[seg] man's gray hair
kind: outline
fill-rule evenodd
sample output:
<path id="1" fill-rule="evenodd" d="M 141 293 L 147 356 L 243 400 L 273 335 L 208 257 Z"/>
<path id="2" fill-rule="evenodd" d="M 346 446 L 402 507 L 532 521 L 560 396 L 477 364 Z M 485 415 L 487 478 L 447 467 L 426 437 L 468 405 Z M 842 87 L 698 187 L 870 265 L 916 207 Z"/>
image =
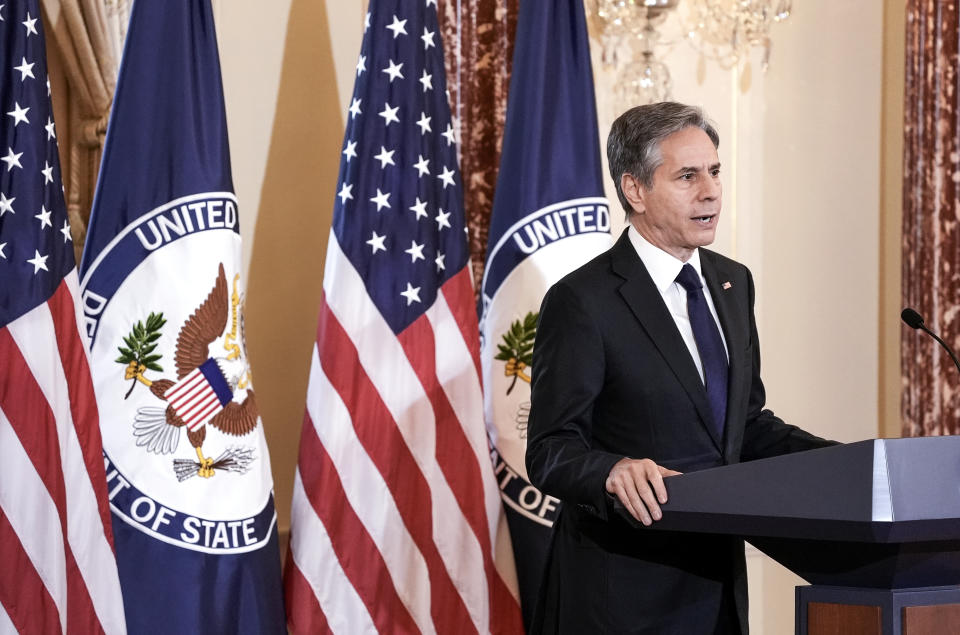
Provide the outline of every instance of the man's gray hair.
<path id="1" fill-rule="evenodd" d="M 633 175 L 646 189 L 652 188 L 654 172 L 663 162 L 660 145 L 665 138 L 688 127 L 697 127 L 704 131 L 712 141 L 715 147 L 719 147 L 719 136 L 711 122 L 706 118 L 700 108 L 674 102 L 660 102 L 632 108 L 624 113 L 613 123 L 607 142 L 607 154 L 610 174 L 613 179 L 618 197 L 629 219 L 634 212 L 622 191 L 620 178 L 625 174 Z"/>

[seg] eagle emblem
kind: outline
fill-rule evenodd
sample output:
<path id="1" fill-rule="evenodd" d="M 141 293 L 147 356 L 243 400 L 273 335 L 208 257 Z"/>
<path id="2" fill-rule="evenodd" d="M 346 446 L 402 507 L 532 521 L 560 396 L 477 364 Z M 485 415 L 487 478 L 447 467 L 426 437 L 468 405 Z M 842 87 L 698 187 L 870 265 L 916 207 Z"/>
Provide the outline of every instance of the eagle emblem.
<path id="1" fill-rule="evenodd" d="M 161 371 L 161 355 L 155 353 L 165 320 L 162 313 L 151 313 L 145 322 L 138 322 L 119 348 L 121 355 L 115 361 L 126 365 L 125 378 L 133 381 L 127 397 L 138 383 L 145 385 L 156 398 L 166 403 L 165 407 L 139 407 L 133 423 L 133 433 L 137 445 L 154 454 L 173 454 L 178 447 L 183 431 L 196 453 L 197 460 L 174 459 L 173 463 L 176 476 L 181 482 L 195 475 L 210 479 L 218 470 L 245 473 L 254 459 L 252 448 L 229 447 L 216 458 L 205 456 L 203 450 L 208 425 L 232 437 L 243 437 L 256 429 L 259 418 L 254 392 L 249 385 L 250 372 L 245 357 L 242 336 L 241 298 L 238 289 L 239 273 L 233 280 L 233 293 L 229 294 L 224 265 L 220 262 L 217 278 L 207 297 L 185 321 L 178 332 L 174 357 L 177 379 L 149 379 L 144 375 L 148 370 Z M 222 335 L 224 355 L 215 356 L 215 345 Z M 230 319 L 230 330 L 225 333 Z"/>

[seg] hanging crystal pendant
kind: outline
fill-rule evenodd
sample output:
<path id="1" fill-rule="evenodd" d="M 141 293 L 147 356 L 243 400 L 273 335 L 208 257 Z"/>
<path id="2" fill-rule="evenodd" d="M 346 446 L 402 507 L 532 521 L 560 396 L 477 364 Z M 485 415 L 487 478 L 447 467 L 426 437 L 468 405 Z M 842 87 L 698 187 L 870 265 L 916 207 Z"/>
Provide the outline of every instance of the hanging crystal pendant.
<path id="1" fill-rule="evenodd" d="M 666 19 L 668 12 L 676 7 L 680 0 L 595 0 L 596 14 L 601 20 L 602 28 L 601 38 L 604 63 L 616 68 L 618 79 L 616 91 L 617 100 L 622 106 L 669 100 L 671 83 L 669 70 L 656 56 L 654 49 L 660 42 L 660 33 L 658 29 Z M 626 45 L 630 51 L 629 55 L 621 54 Z"/>
<path id="2" fill-rule="evenodd" d="M 616 87 L 616 97 L 619 104 L 626 105 L 638 105 L 671 100 L 671 80 L 669 71 L 665 64 L 658 60 L 652 55 L 643 55 L 641 59 L 631 62 L 626 66 Z"/>

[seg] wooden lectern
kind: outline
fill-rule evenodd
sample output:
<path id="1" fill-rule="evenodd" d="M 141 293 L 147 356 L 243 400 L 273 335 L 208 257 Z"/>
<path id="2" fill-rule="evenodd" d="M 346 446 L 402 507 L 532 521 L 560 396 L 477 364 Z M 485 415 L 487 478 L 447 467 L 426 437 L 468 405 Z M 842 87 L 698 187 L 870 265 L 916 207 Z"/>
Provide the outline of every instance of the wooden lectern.
<path id="1" fill-rule="evenodd" d="M 739 535 L 811 584 L 796 589 L 796 635 L 960 635 L 960 436 L 922 438 L 870 440 L 685 474 L 667 479 L 669 502 L 663 506 L 663 517 L 651 529 Z M 639 526 L 622 507 L 618 511 L 633 524 Z"/>

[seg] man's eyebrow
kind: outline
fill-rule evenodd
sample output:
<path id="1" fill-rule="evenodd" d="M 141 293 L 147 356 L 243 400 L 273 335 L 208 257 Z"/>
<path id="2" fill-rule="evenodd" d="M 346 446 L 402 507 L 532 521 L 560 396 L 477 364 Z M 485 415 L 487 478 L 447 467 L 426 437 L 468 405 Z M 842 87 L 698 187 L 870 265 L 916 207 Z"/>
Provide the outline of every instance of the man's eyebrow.
<path id="1" fill-rule="evenodd" d="M 692 172 L 694 173 L 698 173 L 702 170 L 700 167 L 690 166 L 685 166 L 677 169 L 674 173 L 676 175 Z M 717 162 L 708 166 L 708 171 L 719 170 L 721 166 L 721 162 Z"/>

